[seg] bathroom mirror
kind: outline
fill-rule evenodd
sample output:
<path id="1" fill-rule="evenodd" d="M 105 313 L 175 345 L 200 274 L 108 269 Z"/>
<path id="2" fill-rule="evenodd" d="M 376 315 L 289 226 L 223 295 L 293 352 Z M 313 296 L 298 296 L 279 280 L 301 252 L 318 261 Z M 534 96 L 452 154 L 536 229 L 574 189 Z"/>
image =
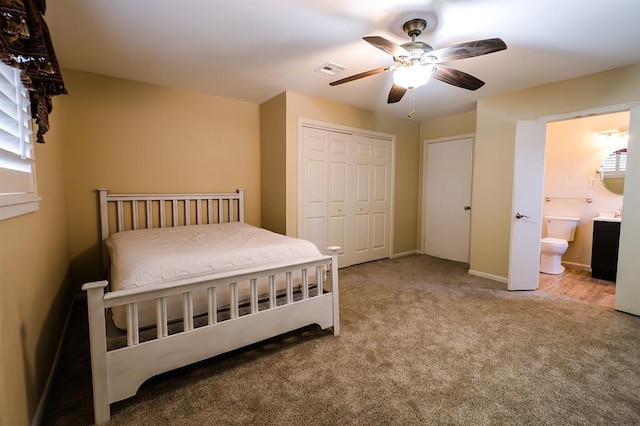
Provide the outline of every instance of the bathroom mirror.
<path id="1" fill-rule="evenodd" d="M 626 169 L 627 149 L 623 148 L 615 151 L 608 155 L 603 161 L 598 171 L 600 179 L 604 187 L 614 194 L 623 195 L 624 181 Z"/>

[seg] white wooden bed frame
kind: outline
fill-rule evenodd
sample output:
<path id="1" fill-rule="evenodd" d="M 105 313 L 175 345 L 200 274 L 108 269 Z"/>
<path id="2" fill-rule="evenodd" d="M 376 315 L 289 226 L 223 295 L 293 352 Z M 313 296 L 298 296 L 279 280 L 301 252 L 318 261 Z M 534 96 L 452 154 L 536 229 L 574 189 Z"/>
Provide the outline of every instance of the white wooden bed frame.
<path id="1" fill-rule="evenodd" d="M 110 420 L 110 404 L 134 396 L 142 383 L 150 377 L 312 324 L 317 324 L 324 328 L 333 327 L 333 335 L 340 334 L 339 313 L 337 252 L 340 247 L 328 247 L 329 255 L 311 261 L 299 260 L 278 263 L 228 272 L 219 272 L 203 277 L 181 279 L 170 283 L 117 291 L 106 291 L 108 280 L 86 283 L 82 287 L 87 293 L 95 423 L 104 423 Z M 99 189 L 103 261 L 106 269 L 109 262 L 105 243 L 113 227 L 115 232 L 133 229 L 215 223 L 231 221 L 244 221 L 244 192 L 208 194 L 109 194 L 106 189 Z M 106 322 L 109 308 L 125 304 L 127 311 L 127 346 L 112 351 L 107 348 Z M 140 343 L 137 303 L 156 300 L 157 338 Z M 183 295 L 183 330 L 169 335 L 165 297 Z M 192 291 L 207 289 L 208 301 L 207 325 L 194 328 Z M 231 302 L 229 308 L 230 319 L 217 322 L 216 287 L 229 286 Z M 251 291 L 250 314 L 239 315 L 237 291 L 238 282 L 248 281 Z M 270 286 L 268 309 L 259 310 L 256 282 L 258 278 L 267 278 Z M 280 274 L 286 277 L 286 304 L 276 305 L 275 276 Z M 302 299 L 294 302 L 291 276 L 294 272 L 302 275 Z M 311 295 L 308 289 L 307 270 L 316 274 L 316 283 L 322 283 L 326 274 L 329 279 L 324 285 L 318 285 L 317 295 Z"/>

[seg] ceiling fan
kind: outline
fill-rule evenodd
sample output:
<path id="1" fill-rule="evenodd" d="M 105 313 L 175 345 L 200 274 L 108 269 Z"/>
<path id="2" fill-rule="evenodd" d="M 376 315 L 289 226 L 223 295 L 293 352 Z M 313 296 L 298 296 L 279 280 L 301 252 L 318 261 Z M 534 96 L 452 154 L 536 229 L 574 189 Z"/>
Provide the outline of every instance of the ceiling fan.
<path id="1" fill-rule="evenodd" d="M 483 86 L 484 82 L 473 76 L 461 71 L 441 64 L 445 62 L 488 54 L 506 49 L 506 44 L 499 38 L 486 39 L 462 43 L 435 50 L 429 45 L 416 39 L 428 25 L 424 19 L 413 19 L 406 22 L 403 26 L 404 32 L 411 37 L 411 41 L 400 45 L 394 43 L 380 36 L 368 36 L 362 38 L 375 47 L 393 56 L 395 64 L 359 73 L 330 83 L 331 87 L 385 72 L 393 71 L 394 83 L 389 92 L 387 103 L 396 103 L 402 99 L 407 90 L 412 90 L 427 83 L 431 77 L 455 86 L 470 90 L 476 90 Z"/>

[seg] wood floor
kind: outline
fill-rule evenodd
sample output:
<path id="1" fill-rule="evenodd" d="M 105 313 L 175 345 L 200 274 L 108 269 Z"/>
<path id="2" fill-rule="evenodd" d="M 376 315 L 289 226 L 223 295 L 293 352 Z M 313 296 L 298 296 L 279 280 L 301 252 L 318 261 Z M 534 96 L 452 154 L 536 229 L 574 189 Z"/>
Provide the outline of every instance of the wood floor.
<path id="1" fill-rule="evenodd" d="M 539 274 L 539 279 L 538 290 L 549 293 L 568 297 L 580 300 L 597 305 L 608 307 L 613 309 L 614 305 L 615 283 L 610 281 L 592 278 L 590 272 L 570 269 L 567 268 L 562 274 L 555 275 L 542 273 Z"/>

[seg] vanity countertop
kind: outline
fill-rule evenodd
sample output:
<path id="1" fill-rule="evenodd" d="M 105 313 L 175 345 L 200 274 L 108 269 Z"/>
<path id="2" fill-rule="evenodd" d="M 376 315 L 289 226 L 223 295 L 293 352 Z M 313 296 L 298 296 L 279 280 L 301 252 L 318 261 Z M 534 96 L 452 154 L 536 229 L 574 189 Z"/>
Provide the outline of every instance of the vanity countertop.
<path id="1" fill-rule="evenodd" d="M 607 217 L 599 216 L 593 218 L 594 221 L 598 221 L 615 222 L 621 222 L 622 217 Z"/>

